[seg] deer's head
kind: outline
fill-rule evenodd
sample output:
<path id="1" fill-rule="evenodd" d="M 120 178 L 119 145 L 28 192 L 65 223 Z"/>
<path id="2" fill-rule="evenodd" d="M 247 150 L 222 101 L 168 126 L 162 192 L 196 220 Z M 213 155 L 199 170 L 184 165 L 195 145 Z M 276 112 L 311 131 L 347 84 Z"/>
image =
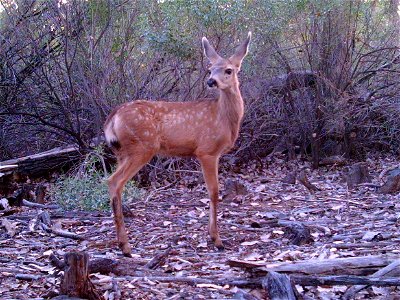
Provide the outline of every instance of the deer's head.
<path id="1" fill-rule="evenodd" d="M 215 87 L 222 90 L 227 89 L 233 87 L 237 84 L 237 75 L 240 70 L 241 65 L 242 61 L 247 54 L 249 45 L 251 38 L 251 32 L 249 32 L 247 38 L 241 45 L 237 47 L 235 52 L 232 56 L 227 59 L 221 57 L 210 44 L 206 37 L 202 37 L 202 43 L 204 51 L 205 56 L 208 58 L 212 65 L 209 69 L 209 78 L 206 84 L 210 87 Z"/>

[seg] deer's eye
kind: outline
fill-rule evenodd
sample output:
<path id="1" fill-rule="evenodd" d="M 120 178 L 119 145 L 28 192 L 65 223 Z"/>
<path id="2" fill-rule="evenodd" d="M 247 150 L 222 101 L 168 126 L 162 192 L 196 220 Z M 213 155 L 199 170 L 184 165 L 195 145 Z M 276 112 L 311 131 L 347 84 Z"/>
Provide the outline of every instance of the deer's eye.
<path id="1" fill-rule="evenodd" d="M 225 74 L 230 75 L 232 74 L 232 69 L 228 68 L 230 69 L 226 69 L 225 72 Z"/>
<path id="2" fill-rule="evenodd" d="M 211 70 L 207 70 L 207 75 L 211 75 Z"/>

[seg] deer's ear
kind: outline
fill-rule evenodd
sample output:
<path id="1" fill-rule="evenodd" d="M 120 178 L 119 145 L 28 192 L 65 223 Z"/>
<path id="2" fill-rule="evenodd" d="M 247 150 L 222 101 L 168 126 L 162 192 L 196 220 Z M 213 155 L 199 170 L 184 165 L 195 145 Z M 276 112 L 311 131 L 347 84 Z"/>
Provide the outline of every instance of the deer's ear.
<path id="1" fill-rule="evenodd" d="M 236 49 L 234 55 L 231 56 L 230 59 L 231 62 L 238 67 L 239 71 L 243 58 L 247 55 L 249 46 L 251 39 L 251 32 L 249 32 L 247 37 L 245 41 L 239 46 Z"/>
<path id="2" fill-rule="evenodd" d="M 206 37 L 203 37 L 202 39 L 202 43 L 204 51 L 205 56 L 209 59 L 209 61 L 213 64 L 219 59 L 221 58 L 210 44 Z"/>

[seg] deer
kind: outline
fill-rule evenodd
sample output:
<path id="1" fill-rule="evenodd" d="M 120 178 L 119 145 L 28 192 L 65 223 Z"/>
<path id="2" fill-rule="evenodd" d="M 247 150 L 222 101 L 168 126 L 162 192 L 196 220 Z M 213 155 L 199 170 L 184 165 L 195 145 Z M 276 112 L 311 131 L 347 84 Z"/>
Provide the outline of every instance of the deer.
<path id="1" fill-rule="evenodd" d="M 241 123 L 244 113 L 244 102 L 240 93 L 238 75 L 243 59 L 247 55 L 251 38 L 250 31 L 245 41 L 236 48 L 234 54 L 228 58 L 222 58 L 210 44 L 206 37 L 202 37 L 202 45 L 205 56 L 212 65 L 208 70 L 209 77 L 206 83 L 210 89 L 218 89 L 220 96 L 216 99 L 198 99 L 194 101 L 178 102 L 139 100 L 126 103 L 114 109 L 107 118 L 104 127 L 105 138 L 108 145 L 116 156 L 117 162 L 117 167 L 115 171 L 108 179 L 108 186 L 114 218 L 118 245 L 124 256 L 131 256 L 131 248 L 129 244 L 122 209 L 122 192 L 125 185 L 132 177 L 156 155 L 171 157 L 196 157 L 200 163 L 210 201 L 209 214 L 209 234 L 217 249 L 224 250 L 217 223 L 217 207 L 219 199 L 218 166 L 221 155 L 232 149 L 238 137 Z"/>

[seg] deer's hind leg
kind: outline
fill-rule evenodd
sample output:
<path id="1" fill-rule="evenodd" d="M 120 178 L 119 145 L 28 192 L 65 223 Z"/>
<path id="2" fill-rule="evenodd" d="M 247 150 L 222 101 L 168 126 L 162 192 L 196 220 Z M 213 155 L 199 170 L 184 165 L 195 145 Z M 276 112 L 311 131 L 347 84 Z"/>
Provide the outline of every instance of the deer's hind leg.
<path id="1" fill-rule="evenodd" d="M 118 160 L 118 165 L 116 171 L 112 174 L 108 180 L 108 184 L 112 207 L 114 215 L 114 221 L 116 228 L 117 239 L 119 247 L 125 256 L 131 256 L 131 251 L 125 226 L 122 208 L 122 192 L 125 185 L 145 164 L 149 162 L 156 152 L 147 150 L 143 152 L 143 149 L 136 149 L 136 151 L 132 151 L 128 154 L 122 155 L 117 154 Z"/>

